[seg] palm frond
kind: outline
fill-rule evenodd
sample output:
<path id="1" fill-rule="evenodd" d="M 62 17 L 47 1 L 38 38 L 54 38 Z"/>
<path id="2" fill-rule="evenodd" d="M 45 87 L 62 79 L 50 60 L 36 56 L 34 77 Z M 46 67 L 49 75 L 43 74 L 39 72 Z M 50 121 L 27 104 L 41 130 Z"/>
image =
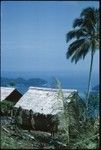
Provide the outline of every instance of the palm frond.
<path id="1" fill-rule="evenodd" d="M 81 17 L 90 18 L 91 20 L 95 20 L 96 9 L 93 7 L 88 7 L 82 11 L 80 15 Z"/>
<path id="2" fill-rule="evenodd" d="M 97 15 L 97 9 L 89 7 L 87 8 L 82 11 L 80 17 L 81 15 L 81 19 L 82 17 L 84 21 L 85 19 L 85 24 L 83 25 L 85 25 L 91 30 L 92 29 L 93 31 L 97 22 L 98 13 Z"/>
<path id="3" fill-rule="evenodd" d="M 81 29 L 76 29 L 69 31 L 66 35 L 66 42 L 69 42 L 71 39 L 76 38 L 78 39 L 84 36 L 87 36 L 87 32 L 86 32 L 85 28 L 79 28 Z"/>
<path id="4" fill-rule="evenodd" d="M 82 18 L 78 18 L 74 20 L 73 24 L 73 28 L 78 27 L 80 27 L 82 25 L 83 21 L 83 19 Z"/>
<path id="5" fill-rule="evenodd" d="M 95 18 L 96 16 L 97 27 L 97 31 L 99 31 L 100 25 L 100 13 L 99 9 L 96 9 Z"/>
<path id="6" fill-rule="evenodd" d="M 67 53 L 67 58 L 72 57 L 71 60 L 71 62 L 74 62 L 74 60 L 76 64 L 82 57 L 84 59 L 86 55 L 89 51 L 90 45 L 89 43 L 90 41 L 83 39 L 82 38 L 81 43 L 78 44 L 78 41 L 76 41 L 70 45 Z"/>
<path id="7" fill-rule="evenodd" d="M 83 48 L 83 60 L 89 51 L 90 47 L 90 41 L 86 41 Z"/>
<path id="8" fill-rule="evenodd" d="M 84 43 L 85 39 L 80 39 L 78 40 L 77 40 L 70 44 L 68 50 L 66 54 L 66 57 L 67 59 L 72 56 L 74 52 L 76 52 L 83 43 Z"/>
<path id="9" fill-rule="evenodd" d="M 87 37 L 88 35 L 87 30 L 85 28 L 81 28 L 76 30 L 76 35 L 77 39 L 84 37 Z"/>
<path id="10" fill-rule="evenodd" d="M 71 39 L 75 38 L 75 32 L 77 31 L 73 30 L 71 31 L 69 31 L 66 35 L 66 42 L 70 41 Z"/>
<path id="11" fill-rule="evenodd" d="M 90 49 L 93 44 L 94 46 L 95 51 L 98 48 L 99 44 L 99 10 L 94 8 L 89 7 L 85 9 L 81 12 L 80 17 L 80 18 L 75 19 L 73 24 L 74 30 L 71 31 L 67 33 L 67 42 L 72 39 L 78 39 L 74 41 L 69 45 L 66 55 L 66 57 L 67 59 L 71 57 L 71 61 L 76 63 L 82 58 L 84 59 L 86 55 Z"/>

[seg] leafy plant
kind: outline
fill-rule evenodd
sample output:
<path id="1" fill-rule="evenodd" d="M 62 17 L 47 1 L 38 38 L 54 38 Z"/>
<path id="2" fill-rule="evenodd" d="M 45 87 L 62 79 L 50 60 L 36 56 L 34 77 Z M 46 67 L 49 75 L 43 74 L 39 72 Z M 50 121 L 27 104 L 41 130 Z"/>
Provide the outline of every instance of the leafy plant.
<path id="1" fill-rule="evenodd" d="M 98 115 L 94 115 L 95 110 L 99 107 L 99 96 L 90 95 L 89 100 L 89 106 L 87 110 L 86 107 L 86 99 L 81 99 L 81 97 L 76 93 L 75 92 L 71 94 L 68 98 L 65 97 L 61 87 L 61 83 L 56 78 L 56 83 L 58 90 L 58 96 L 59 100 L 61 98 L 63 102 L 63 112 L 65 113 L 59 115 L 59 119 L 62 124 L 61 126 L 62 128 L 59 132 L 58 137 L 58 141 L 62 141 L 61 142 L 66 144 L 69 149 L 90 149 L 95 149 L 99 147 L 99 120 Z M 90 114 L 88 118 L 86 115 L 86 122 L 84 118 L 85 112 L 84 114 L 85 110 L 93 113 L 92 114 L 91 116 Z M 93 101 L 92 99 L 93 97 Z"/>

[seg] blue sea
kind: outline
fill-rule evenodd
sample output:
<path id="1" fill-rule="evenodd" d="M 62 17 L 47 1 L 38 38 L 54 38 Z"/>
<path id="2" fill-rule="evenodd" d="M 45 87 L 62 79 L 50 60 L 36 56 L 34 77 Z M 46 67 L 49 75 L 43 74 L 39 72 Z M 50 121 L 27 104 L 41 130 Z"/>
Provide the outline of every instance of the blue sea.
<path id="1" fill-rule="evenodd" d="M 69 89 L 77 89 L 80 95 L 83 96 L 87 89 L 88 78 L 88 74 L 86 73 L 82 73 L 68 72 L 52 71 L 54 72 L 50 71 L 52 72 L 45 71 L 29 72 L 21 72 L 23 71 L 18 72 L 14 71 L 16 72 L 5 71 L 7 72 L 2 71 L 1 74 L 2 77 L 13 78 L 20 78 L 18 77 L 26 79 L 35 78 L 39 78 L 43 79 L 47 81 L 47 84 L 43 86 L 46 87 L 50 87 L 54 88 L 55 84 L 55 80 L 53 79 L 58 79 L 60 81 L 61 85 L 62 88 Z M 95 73 L 95 75 L 93 72 L 91 83 L 91 90 L 94 86 L 99 85 L 99 75 Z"/>

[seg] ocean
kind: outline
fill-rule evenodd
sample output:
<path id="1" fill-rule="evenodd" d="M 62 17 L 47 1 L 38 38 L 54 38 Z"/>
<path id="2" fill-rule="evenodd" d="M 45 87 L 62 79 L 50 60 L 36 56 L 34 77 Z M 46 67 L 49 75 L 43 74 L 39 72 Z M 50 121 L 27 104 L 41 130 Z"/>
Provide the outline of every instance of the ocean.
<path id="1" fill-rule="evenodd" d="M 40 71 L 30 72 L 22 72 L 24 71 L 16 72 L 17 71 L 13 72 L 8 71 L 4 72 L 5 71 L 1 72 L 1 77 L 14 78 L 20 78 L 18 77 L 26 79 L 35 78 L 39 78 L 43 79 L 47 81 L 47 84 L 43 86 L 46 87 L 50 87 L 54 88 L 55 86 L 55 79 L 58 79 L 60 81 L 61 85 L 62 88 L 69 89 L 77 89 L 80 95 L 84 95 L 84 93 L 85 93 L 87 89 L 88 79 L 88 74 L 86 73 L 82 73 L 63 72 L 56 71 L 52 72 L 47 72 L 43 71 L 45 72 Z M 96 73 L 92 75 L 91 86 L 91 90 L 94 86 L 99 85 L 99 75 L 97 75 Z"/>

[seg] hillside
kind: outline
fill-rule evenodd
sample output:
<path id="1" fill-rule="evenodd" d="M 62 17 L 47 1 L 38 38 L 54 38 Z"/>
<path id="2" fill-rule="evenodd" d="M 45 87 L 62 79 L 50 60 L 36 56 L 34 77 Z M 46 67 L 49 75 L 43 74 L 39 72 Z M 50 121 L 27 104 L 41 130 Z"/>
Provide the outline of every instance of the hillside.
<path id="1" fill-rule="evenodd" d="M 30 86 L 46 86 L 47 85 L 47 81 L 43 79 L 37 78 L 33 78 L 26 80 L 22 78 L 16 78 L 14 79 L 1 77 L 1 86 L 7 86 L 5 87 L 10 86 L 14 86 L 15 87 L 23 94 L 27 91 Z"/>
<path id="2" fill-rule="evenodd" d="M 44 148 L 48 149 L 52 149 L 50 148 L 54 149 L 54 145 L 47 143 L 49 142 L 44 142 L 43 138 L 46 136 L 48 139 L 49 137 L 49 135 L 44 133 L 39 132 L 39 136 L 38 133 L 33 132 L 29 133 L 26 129 L 26 131 L 20 131 L 19 129 L 19 131 L 15 133 L 13 130 L 6 126 L 6 128 L 2 127 L 1 128 L 1 149 L 16 149 L 14 148 L 19 149 L 40 149 L 41 147 L 41 150 L 43 145 L 44 147 Z"/>
<path id="3" fill-rule="evenodd" d="M 46 132 L 39 131 L 35 131 L 31 130 L 30 132 L 27 130 L 20 129 L 16 127 L 16 125 L 12 123 L 14 121 L 11 118 L 7 117 L 1 117 L 1 125 L 0 123 L 1 129 L 1 149 L 49 149 L 64 148 L 64 146 L 67 146 L 61 142 L 60 142 L 57 140 L 58 136 L 58 134 L 55 134 L 55 135 L 53 138 L 50 133 Z"/>

